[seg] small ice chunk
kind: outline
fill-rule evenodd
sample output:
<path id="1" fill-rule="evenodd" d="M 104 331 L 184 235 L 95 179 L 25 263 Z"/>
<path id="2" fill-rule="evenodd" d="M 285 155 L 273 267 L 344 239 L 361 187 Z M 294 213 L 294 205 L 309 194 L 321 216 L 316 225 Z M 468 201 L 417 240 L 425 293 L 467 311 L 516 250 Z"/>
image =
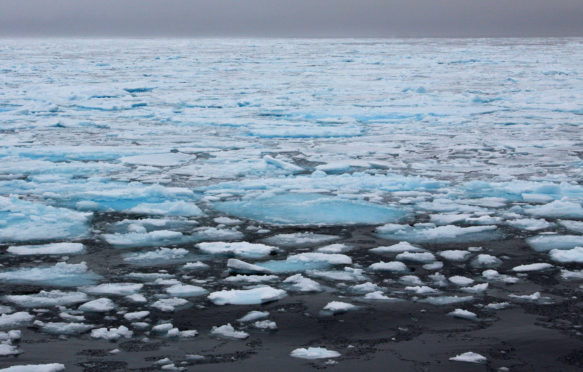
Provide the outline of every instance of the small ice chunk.
<path id="1" fill-rule="evenodd" d="M 177 297 L 191 297 L 204 295 L 208 293 L 207 290 L 199 286 L 184 284 L 176 284 L 164 289 L 169 295 Z"/>
<path id="2" fill-rule="evenodd" d="M 197 244 L 200 250 L 205 253 L 211 254 L 232 255 L 237 257 L 250 258 L 261 258 L 279 250 L 275 247 L 257 243 L 241 242 L 205 242 Z"/>
<path id="3" fill-rule="evenodd" d="M 27 312 L 18 312 L 11 314 L 0 314 L 0 329 L 15 328 L 29 324 L 34 320 L 34 316 Z"/>
<path id="4" fill-rule="evenodd" d="M 417 276 L 415 275 L 404 275 L 399 278 L 399 282 L 406 285 L 423 285 L 423 281 Z"/>
<path id="5" fill-rule="evenodd" d="M 537 236 L 526 239 L 526 242 L 535 250 L 539 252 L 543 252 L 548 251 L 555 249 L 571 249 L 577 246 L 583 246 L 583 236 L 575 235 L 539 235 Z"/>
<path id="6" fill-rule="evenodd" d="M 60 372 L 65 371 L 65 365 L 58 363 L 50 363 L 48 364 L 37 364 L 19 365 L 0 369 L 0 372 Z"/>
<path id="7" fill-rule="evenodd" d="M 392 261 L 388 262 L 380 261 L 381 262 L 374 263 L 369 266 L 369 269 L 375 271 L 381 271 L 402 272 L 407 272 L 408 270 L 407 266 L 403 263 L 398 261 Z"/>
<path id="8" fill-rule="evenodd" d="M 217 217 L 213 219 L 215 223 L 219 224 L 228 225 L 236 225 L 241 224 L 242 221 L 238 219 L 228 218 L 230 217 L 221 216 L 223 217 Z"/>
<path id="9" fill-rule="evenodd" d="M 460 286 L 466 286 L 470 285 L 474 283 L 474 280 L 470 278 L 462 276 L 456 275 L 457 276 L 452 276 L 448 278 L 449 281 L 454 284 Z"/>
<path id="10" fill-rule="evenodd" d="M 143 288 L 143 284 L 139 283 L 104 283 L 99 285 L 80 288 L 81 291 L 94 295 L 107 295 L 122 296 L 126 296 L 134 294 L 138 292 Z"/>
<path id="11" fill-rule="evenodd" d="M 563 200 L 556 200 L 541 206 L 536 206 L 525 209 L 525 212 L 528 214 L 545 217 L 558 218 L 571 218 L 578 219 L 583 218 L 583 208 L 580 203 Z"/>
<path id="12" fill-rule="evenodd" d="M 461 290 L 467 293 L 475 293 L 473 294 L 481 293 L 487 290 L 489 286 L 489 284 L 487 283 L 482 283 L 469 287 L 464 287 L 460 288 Z"/>
<path id="13" fill-rule="evenodd" d="M 317 282 L 311 279 L 305 277 L 300 274 L 296 274 L 289 277 L 284 280 L 283 283 L 289 285 L 289 290 L 300 292 L 318 292 L 322 290 L 321 285 Z"/>
<path id="14" fill-rule="evenodd" d="M 304 232 L 302 233 L 298 233 L 280 234 L 264 239 L 264 241 L 270 244 L 278 245 L 284 247 L 304 246 L 308 246 L 315 245 L 339 239 L 339 237 L 337 236 L 323 234 L 319 234 L 308 232 Z"/>
<path id="15" fill-rule="evenodd" d="M 328 312 L 334 314 L 338 314 L 353 310 L 357 308 L 355 305 L 349 303 L 338 301 L 333 301 L 328 303 L 328 304 L 324 306 L 323 311 Z"/>
<path id="16" fill-rule="evenodd" d="M 186 300 L 181 298 L 172 297 L 174 298 L 159 299 L 150 306 L 164 312 L 170 312 L 175 311 L 177 307 L 181 307 L 190 303 Z"/>
<path id="17" fill-rule="evenodd" d="M 239 339 L 245 339 L 249 337 L 249 334 L 245 332 L 241 331 L 236 331 L 233 326 L 229 323 L 228 324 L 220 326 L 213 326 L 210 333 L 214 335 L 230 338 Z"/>
<path id="18" fill-rule="evenodd" d="M 151 215 L 179 216 L 192 217 L 197 217 L 205 215 L 196 204 L 184 201 L 166 201 L 159 203 L 142 203 L 126 211 L 127 213 Z"/>
<path id="19" fill-rule="evenodd" d="M 435 261 L 435 257 L 432 253 L 428 252 L 402 252 L 404 253 L 399 253 L 396 257 L 397 260 L 403 261 L 407 261 L 421 263 L 430 263 L 434 261 Z"/>
<path id="20" fill-rule="evenodd" d="M 187 263 L 182 266 L 182 269 L 187 270 L 197 271 L 202 270 L 207 270 L 209 267 L 210 266 L 200 261 L 196 261 L 198 262 L 191 262 Z"/>
<path id="21" fill-rule="evenodd" d="M 297 358 L 314 360 L 312 359 L 320 359 L 335 358 L 341 355 L 339 352 L 320 347 L 310 347 L 306 348 L 298 348 L 294 350 L 290 353 L 291 356 Z"/>
<path id="22" fill-rule="evenodd" d="M 564 250 L 554 249 L 549 252 L 549 254 L 552 260 L 563 263 L 583 263 L 583 246 L 581 247 L 576 247 L 568 250 Z"/>
<path id="23" fill-rule="evenodd" d="M 398 299 L 390 297 L 384 295 L 382 291 L 376 291 L 365 294 L 364 299 L 367 300 L 372 300 L 389 301 L 393 301 Z"/>
<path id="24" fill-rule="evenodd" d="M 243 290 L 225 290 L 211 293 L 208 297 L 214 304 L 219 305 L 231 304 L 234 305 L 243 305 L 260 304 L 278 300 L 286 296 L 286 292 L 280 289 L 276 289 L 269 286 L 263 286 L 255 288 Z"/>
<path id="25" fill-rule="evenodd" d="M 51 244 L 37 245 L 32 245 L 10 246 L 7 250 L 7 252 L 12 254 L 19 255 L 66 255 L 79 254 L 85 252 L 85 246 L 80 243 L 49 243 Z"/>
<path id="26" fill-rule="evenodd" d="M 407 291 L 414 292 L 414 293 L 419 295 L 434 294 L 439 292 L 439 290 L 437 290 L 428 286 L 423 285 L 421 286 L 406 286 L 404 289 Z"/>
<path id="27" fill-rule="evenodd" d="M 486 363 L 487 359 L 487 358 L 477 353 L 469 351 L 461 354 L 459 354 L 448 359 L 452 361 L 465 362 L 473 363 L 482 364 Z"/>
<path id="28" fill-rule="evenodd" d="M 507 224 L 515 228 L 528 231 L 536 231 L 545 229 L 554 225 L 543 219 L 523 218 L 525 219 L 518 219 L 506 221 Z"/>
<path id="29" fill-rule="evenodd" d="M 4 356 L 17 355 L 23 352 L 19 348 L 9 343 L 0 343 L 0 356 Z"/>
<path id="30" fill-rule="evenodd" d="M 358 293 L 366 293 L 370 292 L 379 291 L 381 288 L 377 285 L 371 282 L 367 282 L 361 284 L 350 286 L 349 289 L 351 292 Z"/>
<path id="31" fill-rule="evenodd" d="M 455 310 L 449 313 L 448 312 L 448 316 L 464 319 L 473 320 L 477 320 L 478 318 L 476 314 L 470 311 L 458 308 L 455 309 Z"/>
<path id="32" fill-rule="evenodd" d="M 414 252 L 424 252 L 425 250 L 421 248 L 415 246 L 407 242 L 401 242 L 390 246 L 382 246 L 370 249 L 370 253 L 371 252 L 379 254 L 391 253 Z"/>
<path id="33" fill-rule="evenodd" d="M 48 291 L 43 290 L 36 294 L 24 295 L 8 295 L 3 297 L 4 300 L 15 304 L 20 307 L 39 307 L 64 306 L 84 302 L 88 300 L 88 296 L 84 293 L 80 292 L 66 292 L 58 290 Z"/>
<path id="34" fill-rule="evenodd" d="M 574 271 L 563 269 L 561 271 L 561 277 L 566 280 L 583 280 L 583 270 Z"/>
<path id="35" fill-rule="evenodd" d="M 153 246 L 179 244 L 194 240 L 193 236 L 187 236 L 180 232 L 168 230 L 154 230 L 156 231 L 144 232 L 131 232 L 124 234 L 117 233 L 111 234 L 103 234 L 102 236 L 108 243 L 117 248 L 146 247 Z"/>
<path id="36" fill-rule="evenodd" d="M 583 233 L 583 221 L 578 221 L 562 220 L 558 220 L 559 224 L 563 226 L 569 230 L 579 233 Z"/>
<path id="37" fill-rule="evenodd" d="M 244 316 L 238 319 L 238 322 L 252 322 L 258 320 L 267 318 L 269 316 L 269 312 L 265 311 L 250 311 Z"/>
<path id="38" fill-rule="evenodd" d="M 134 294 L 126 296 L 124 298 L 130 302 L 137 303 L 146 303 L 147 301 L 146 297 L 141 294 Z"/>
<path id="39" fill-rule="evenodd" d="M 236 285 L 242 285 L 257 284 L 269 282 L 273 282 L 279 280 L 279 277 L 275 275 L 247 275 L 237 274 L 239 275 L 230 276 L 224 279 L 223 281 Z"/>
<path id="40" fill-rule="evenodd" d="M 316 251 L 322 253 L 343 253 L 348 251 L 352 249 L 352 247 L 348 245 L 341 243 L 335 243 L 318 248 Z"/>
<path id="41" fill-rule="evenodd" d="M 20 284 L 43 285 L 48 285 L 64 287 L 76 287 L 82 285 L 92 285 L 100 276 L 88 270 L 87 264 L 84 262 L 77 264 L 69 264 L 65 262 L 59 262 L 52 266 L 21 268 L 0 272 L 0 282 Z"/>
<path id="42" fill-rule="evenodd" d="M 100 298 L 95 300 L 87 302 L 79 306 L 79 310 L 86 312 L 108 312 L 116 308 L 116 306 L 112 300 L 108 298 Z"/>
<path id="43" fill-rule="evenodd" d="M 435 297 L 431 297 L 425 298 L 425 299 L 421 301 L 424 302 L 435 305 L 447 305 L 465 302 L 472 301 L 474 297 L 470 296 L 437 296 Z"/>
<path id="44" fill-rule="evenodd" d="M 122 337 L 126 338 L 130 338 L 133 336 L 133 332 L 126 327 L 122 325 L 117 328 L 111 327 L 113 328 L 101 328 L 95 329 L 91 331 L 91 338 L 98 338 L 105 339 L 111 341 L 116 341 Z"/>
<path id="45" fill-rule="evenodd" d="M 363 281 L 368 279 L 363 273 L 362 269 L 353 268 L 349 267 L 345 267 L 344 270 L 332 270 L 328 271 L 316 270 L 311 270 L 307 271 L 308 275 L 317 277 L 329 280 L 340 281 Z"/>
<path id="46" fill-rule="evenodd" d="M 497 303 L 491 303 L 485 306 L 486 309 L 491 310 L 500 310 L 506 308 L 510 306 L 510 303 L 508 302 L 501 302 Z"/>
<path id="47" fill-rule="evenodd" d="M 500 235 L 495 225 L 461 227 L 453 225 L 437 226 L 430 224 L 421 224 L 413 226 L 407 225 L 387 224 L 377 228 L 377 235 L 384 239 L 403 240 L 420 243 L 427 242 L 441 243 L 479 241 L 495 239 Z"/>
<path id="48" fill-rule="evenodd" d="M 439 261 L 435 261 L 435 262 L 425 264 L 421 267 L 424 267 L 422 268 L 429 271 L 434 270 L 439 270 L 443 268 L 443 262 Z"/>
<path id="49" fill-rule="evenodd" d="M 498 271 L 491 269 L 490 270 L 486 270 L 482 272 L 482 276 L 488 280 L 493 280 L 502 281 L 506 283 L 512 284 L 518 282 L 519 280 L 518 278 L 499 273 Z"/>
<path id="50" fill-rule="evenodd" d="M 136 312 L 131 312 L 124 314 L 124 318 L 129 321 L 133 321 L 140 320 L 148 316 L 149 316 L 150 312 L 148 311 L 138 311 Z"/>
<path id="51" fill-rule="evenodd" d="M 494 268 L 500 266 L 503 262 L 498 258 L 494 256 L 487 254 L 479 254 L 478 256 L 474 258 L 471 262 L 471 266 L 477 268 Z"/>
<path id="52" fill-rule="evenodd" d="M 253 326 L 260 329 L 269 330 L 275 330 L 277 329 L 277 325 L 276 322 L 268 320 L 263 320 L 261 321 L 257 321 L 253 323 Z"/>
<path id="53" fill-rule="evenodd" d="M 57 335 L 78 335 L 87 332 L 94 327 L 94 325 L 74 322 L 69 323 L 65 322 L 49 322 L 47 323 L 39 321 L 35 321 L 34 325 L 40 328 L 42 332 Z"/>
<path id="54" fill-rule="evenodd" d="M 541 293 L 539 292 L 535 292 L 529 295 L 520 295 L 510 294 L 509 297 L 514 298 L 518 300 L 532 301 L 536 301 L 542 298 Z"/>
<path id="55" fill-rule="evenodd" d="M 463 262 L 467 260 L 471 254 L 471 252 L 464 250 L 446 250 L 438 253 L 440 256 L 449 261 L 458 262 Z"/>
<path id="56" fill-rule="evenodd" d="M 248 263 L 238 259 L 228 259 L 227 263 L 227 267 L 233 272 L 244 274 L 271 274 L 272 272 L 270 269 L 260 266 Z"/>
<path id="57" fill-rule="evenodd" d="M 512 269 L 513 271 L 518 272 L 526 272 L 541 271 L 549 269 L 553 267 L 553 265 L 548 263 L 534 263 L 530 264 L 526 264 L 517 266 Z"/>

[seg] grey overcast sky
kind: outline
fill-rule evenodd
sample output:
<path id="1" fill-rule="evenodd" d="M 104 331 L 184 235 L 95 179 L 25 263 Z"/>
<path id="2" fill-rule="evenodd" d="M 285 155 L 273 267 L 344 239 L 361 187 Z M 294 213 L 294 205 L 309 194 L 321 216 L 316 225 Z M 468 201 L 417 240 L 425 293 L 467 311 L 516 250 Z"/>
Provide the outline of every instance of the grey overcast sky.
<path id="1" fill-rule="evenodd" d="M 136 36 L 141 37 L 194 36 L 335 37 L 352 37 L 451 36 L 460 37 L 491 36 L 583 36 L 583 0 L 0 0 L 0 36 Z"/>

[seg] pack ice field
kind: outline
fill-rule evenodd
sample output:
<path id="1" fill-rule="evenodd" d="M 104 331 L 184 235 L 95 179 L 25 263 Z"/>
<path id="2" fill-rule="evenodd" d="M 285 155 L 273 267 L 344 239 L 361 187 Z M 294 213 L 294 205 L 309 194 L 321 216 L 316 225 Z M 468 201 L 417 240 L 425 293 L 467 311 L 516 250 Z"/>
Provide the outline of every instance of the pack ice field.
<path id="1" fill-rule="evenodd" d="M 579 370 L 583 367 L 582 298 L 583 268 L 583 39 L 541 39 L 279 40 L 275 39 L 125 40 L 1 40 L 0 46 L 0 367 L 10 371 L 225 370 L 288 369 L 381 370 L 390 363 L 398 370 Z"/>

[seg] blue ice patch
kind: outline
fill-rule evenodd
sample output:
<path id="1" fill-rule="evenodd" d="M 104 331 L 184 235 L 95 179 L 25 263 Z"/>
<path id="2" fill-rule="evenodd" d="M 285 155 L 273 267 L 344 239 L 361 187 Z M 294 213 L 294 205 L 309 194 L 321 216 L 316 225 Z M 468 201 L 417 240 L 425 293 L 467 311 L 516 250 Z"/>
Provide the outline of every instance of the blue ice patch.
<path id="1" fill-rule="evenodd" d="M 290 193 L 244 200 L 220 202 L 214 204 L 214 208 L 224 213 L 238 217 L 251 219 L 267 223 L 290 225 L 338 225 L 361 224 L 380 224 L 397 221 L 406 215 L 404 210 L 363 201 L 349 200 L 342 198 L 312 193 Z"/>

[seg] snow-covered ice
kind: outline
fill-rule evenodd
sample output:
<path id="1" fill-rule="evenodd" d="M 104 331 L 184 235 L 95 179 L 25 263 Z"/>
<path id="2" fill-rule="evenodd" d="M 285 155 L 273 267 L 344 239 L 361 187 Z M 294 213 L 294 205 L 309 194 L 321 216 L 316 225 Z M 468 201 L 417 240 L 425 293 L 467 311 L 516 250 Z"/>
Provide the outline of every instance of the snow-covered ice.
<path id="1" fill-rule="evenodd" d="M 219 305 L 231 304 L 236 305 L 243 305 L 260 304 L 278 300 L 286 296 L 286 291 L 268 286 L 262 286 L 260 287 L 244 290 L 227 290 L 212 292 L 208 297 L 214 304 Z"/>
<path id="2" fill-rule="evenodd" d="M 486 363 L 487 359 L 487 358 L 480 354 L 474 352 L 468 351 L 470 352 L 465 352 L 457 355 L 448 359 L 452 361 L 463 362 L 476 363 L 483 364 L 481 363 Z"/>
<path id="3" fill-rule="evenodd" d="M 223 337 L 237 339 L 245 339 L 249 337 L 249 334 L 243 331 L 239 331 L 235 330 L 233 326 L 229 323 L 221 326 L 214 326 L 211 330 L 211 334 Z"/>
<path id="4" fill-rule="evenodd" d="M 336 358 L 342 355 L 339 352 L 321 347 L 310 347 L 306 348 L 298 348 L 293 350 L 290 354 L 292 357 L 306 359 L 315 359 L 332 358 Z"/>

